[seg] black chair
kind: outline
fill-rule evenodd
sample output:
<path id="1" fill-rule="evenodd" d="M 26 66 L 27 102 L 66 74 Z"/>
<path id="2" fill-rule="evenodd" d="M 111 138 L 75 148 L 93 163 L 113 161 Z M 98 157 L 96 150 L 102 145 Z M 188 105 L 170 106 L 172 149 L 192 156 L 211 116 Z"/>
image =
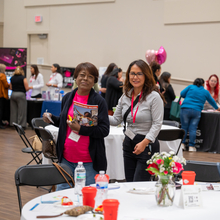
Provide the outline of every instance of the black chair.
<path id="1" fill-rule="evenodd" d="M 194 171 L 196 174 L 195 180 L 197 181 L 208 182 L 220 182 L 220 163 L 208 162 L 196 161 L 192 161 L 188 160 L 190 161 L 186 161 L 186 165 L 184 165 L 184 171 Z"/>
<path id="2" fill-rule="evenodd" d="M 13 123 L 14 126 L 16 130 L 26 147 L 22 149 L 23 154 L 24 153 L 27 153 L 32 155 L 33 159 L 26 164 L 28 165 L 33 161 L 34 161 L 38 164 L 41 164 L 42 163 L 42 159 L 39 156 L 41 155 L 42 151 L 35 151 L 32 146 L 30 142 L 27 137 L 26 138 L 25 132 L 21 125 L 19 125 L 15 123 Z"/>
<path id="3" fill-rule="evenodd" d="M 33 118 L 31 121 L 32 126 L 33 128 L 37 127 L 41 127 L 45 128 L 45 126 L 50 125 L 42 120 L 44 119 L 42 118 Z"/>
<path id="4" fill-rule="evenodd" d="M 179 128 L 180 127 L 180 123 L 176 121 L 163 120 L 163 125 L 165 125 L 174 126 Z"/>
<path id="5" fill-rule="evenodd" d="M 20 212 L 21 214 L 22 204 L 21 199 L 20 186 L 26 185 L 31 186 L 38 186 L 36 187 L 44 186 L 48 186 L 55 185 L 67 182 L 54 165 L 50 164 L 44 164 L 42 165 L 35 165 L 23 166 L 17 169 L 15 173 L 15 184 L 17 189 L 17 193 Z M 71 170 L 67 165 L 63 164 L 58 164 L 70 175 L 73 179 L 73 174 Z M 72 182 L 71 178 L 67 175 L 64 173 L 65 176 L 69 182 Z M 73 185 L 74 187 L 74 183 L 73 181 Z"/>
<path id="6" fill-rule="evenodd" d="M 180 139 L 180 145 L 179 143 L 178 149 L 176 153 L 177 156 L 179 151 L 179 150 L 181 146 L 182 141 L 185 134 L 185 131 L 182 129 L 163 129 L 165 130 L 160 130 L 159 134 L 158 135 L 158 140 L 163 141 L 172 141 Z"/>

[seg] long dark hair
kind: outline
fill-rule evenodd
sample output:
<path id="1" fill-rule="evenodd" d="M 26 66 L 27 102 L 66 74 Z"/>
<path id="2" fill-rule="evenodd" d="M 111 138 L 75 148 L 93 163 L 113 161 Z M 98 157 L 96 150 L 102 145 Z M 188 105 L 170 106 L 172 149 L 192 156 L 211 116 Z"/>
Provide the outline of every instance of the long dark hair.
<path id="1" fill-rule="evenodd" d="M 203 86 L 204 82 L 204 79 L 200 78 L 196 78 L 193 83 L 193 85 L 199 86 L 197 87 Z"/>
<path id="2" fill-rule="evenodd" d="M 209 84 L 209 80 L 213 77 L 215 77 L 217 80 L 216 87 L 215 85 L 214 92 L 214 99 L 216 100 L 218 98 L 219 90 L 219 79 L 217 75 L 216 74 L 212 74 L 206 82 L 206 86 L 208 91 L 211 92 L 211 88 Z"/>
<path id="3" fill-rule="evenodd" d="M 172 75 L 168 72 L 163 72 L 160 77 L 159 80 L 161 84 L 161 85 L 164 89 L 168 89 L 167 88 L 169 85 L 170 84 L 168 80 L 171 76 Z"/>
<path id="4" fill-rule="evenodd" d="M 56 72 L 59 73 L 61 73 L 61 70 L 59 64 L 55 63 L 52 65 L 56 68 L 57 68 Z"/>
<path id="5" fill-rule="evenodd" d="M 105 75 L 109 76 L 112 71 L 116 68 L 117 68 L 117 65 L 114 63 L 110 63 L 107 68 L 104 74 Z"/>
<path id="6" fill-rule="evenodd" d="M 144 75 L 145 79 L 145 81 L 143 87 L 143 95 L 141 99 L 142 101 L 146 99 L 146 96 L 152 92 L 153 91 L 155 91 L 159 93 L 163 101 L 165 102 L 165 100 L 164 98 L 159 91 L 158 86 L 157 88 L 156 83 L 153 76 L 151 68 L 148 65 L 145 61 L 141 60 L 134 60 L 129 66 L 126 73 L 126 77 L 124 87 L 125 95 L 130 98 L 131 98 L 131 95 L 129 95 L 129 91 L 133 88 L 132 84 L 131 84 L 129 79 L 129 75 L 131 68 L 133 65 L 137 65 L 141 70 Z"/>
<path id="7" fill-rule="evenodd" d="M 37 65 L 31 65 L 31 66 L 34 70 L 35 80 L 36 80 L 39 73 L 39 69 L 38 69 Z"/>

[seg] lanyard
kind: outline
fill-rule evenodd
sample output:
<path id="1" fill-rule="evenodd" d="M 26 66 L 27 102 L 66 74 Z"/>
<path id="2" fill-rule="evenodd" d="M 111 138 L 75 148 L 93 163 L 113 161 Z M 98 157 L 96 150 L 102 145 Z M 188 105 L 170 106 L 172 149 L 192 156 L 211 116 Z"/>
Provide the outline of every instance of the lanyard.
<path id="1" fill-rule="evenodd" d="M 131 108 L 131 114 L 133 118 L 133 123 L 135 123 L 136 115 L 139 107 L 140 101 L 140 100 L 142 96 L 143 91 L 141 91 L 141 95 L 140 93 L 138 104 L 134 115 L 133 113 L 133 109 L 134 95 L 134 91 L 132 95 Z"/>
<path id="2" fill-rule="evenodd" d="M 50 82 L 57 74 L 57 73 L 53 75 L 52 75 L 49 80 Z"/>
<path id="3" fill-rule="evenodd" d="M 31 84 L 33 80 L 35 80 L 35 75 L 30 78 L 30 82 Z"/>

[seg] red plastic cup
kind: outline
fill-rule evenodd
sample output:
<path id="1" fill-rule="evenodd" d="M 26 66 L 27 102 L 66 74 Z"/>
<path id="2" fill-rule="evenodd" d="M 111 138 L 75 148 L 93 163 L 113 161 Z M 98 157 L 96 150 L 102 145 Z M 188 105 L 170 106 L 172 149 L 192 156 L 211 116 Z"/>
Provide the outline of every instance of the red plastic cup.
<path id="1" fill-rule="evenodd" d="M 194 185 L 195 178 L 196 174 L 194 171 L 183 171 L 182 174 L 183 185 Z"/>
<path id="2" fill-rule="evenodd" d="M 96 174 L 94 178 L 95 178 L 95 182 L 96 180 L 99 175 L 100 174 Z M 109 176 L 110 175 L 106 174 L 105 175 L 108 180 L 109 183 Z"/>
<path id="3" fill-rule="evenodd" d="M 83 201 L 83 205 L 90 206 L 94 208 L 95 204 L 95 198 L 97 191 L 96 187 L 83 187 L 82 189 Z"/>
<path id="4" fill-rule="evenodd" d="M 104 200 L 102 204 L 103 204 L 104 220 L 117 220 L 118 211 L 119 201 L 115 199 L 107 199 L 105 200 Z"/>

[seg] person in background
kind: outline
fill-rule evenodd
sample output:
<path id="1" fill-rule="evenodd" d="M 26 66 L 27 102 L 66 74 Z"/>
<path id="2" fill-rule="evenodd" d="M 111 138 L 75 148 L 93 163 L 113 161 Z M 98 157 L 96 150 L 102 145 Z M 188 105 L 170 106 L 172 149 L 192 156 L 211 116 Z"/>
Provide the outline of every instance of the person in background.
<path id="1" fill-rule="evenodd" d="M 28 83 L 26 78 L 25 78 L 23 69 L 19 66 L 15 69 L 13 76 L 11 78 L 10 88 L 12 91 L 11 97 L 10 100 L 10 125 L 13 126 L 13 122 L 14 122 L 20 125 L 24 128 L 26 128 L 27 116 L 27 108 L 26 91 L 30 90 L 29 89 Z"/>
<path id="2" fill-rule="evenodd" d="M 51 96 L 54 96 L 54 94 L 57 87 L 58 89 L 62 88 L 63 82 L 63 77 L 62 77 L 60 68 L 59 64 L 56 64 L 56 63 L 52 65 L 51 69 L 52 73 L 50 77 L 49 82 L 45 85 L 48 86 L 48 91 L 50 91 Z"/>
<path id="3" fill-rule="evenodd" d="M 32 89 L 31 98 L 42 98 L 41 89 L 42 88 L 44 87 L 44 82 L 43 75 L 40 73 L 39 72 L 37 65 L 31 65 L 30 72 L 31 70 L 31 74 L 29 82 L 29 89 Z"/>
<path id="4" fill-rule="evenodd" d="M 164 120 L 170 120 L 170 111 L 172 102 L 175 98 L 175 94 L 172 85 L 170 83 L 171 78 L 171 74 L 168 72 L 163 72 L 160 77 L 159 80 L 160 84 L 164 90 L 164 92 L 163 94 L 166 101 L 166 103 L 164 107 Z"/>
<path id="5" fill-rule="evenodd" d="M 205 83 L 205 84 L 204 88 L 209 91 L 212 97 L 216 102 L 219 107 L 220 103 L 220 92 L 219 83 L 219 79 L 217 75 L 214 74 L 209 77 L 209 78 Z M 204 105 L 204 110 L 214 110 L 214 108 L 206 101 Z"/>
<path id="6" fill-rule="evenodd" d="M 159 151 L 159 143 L 157 137 L 161 128 L 163 120 L 163 98 L 159 92 L 158 88 L 155 83 L 152 72 L 147 63 L 142 60 L 136 60 L 130 64 L 126 73 L 126 77 L 124 87 L 124 93 L 119 100 L 116 110 L 113 116 L 109 116 L 110 124 L 117 127 L 124 119 L 127 111 L 128 114 L 126 120 L 127 124 L 127 128 L 125 132 L 125 138 L 123 142 L 123 152 L 125 173 L 126 181 L 130 182 L 133 181 L 149 181 L 151 176 L 146 170 L 147 166 L 146 161 L 151 158 L 154 153 Z M 137 98 L 138 103 L 134 106 L 134 102 Z"/>
<path id="7" fill-rule="evenodd" d="M 159 80 L 159 77 L 161 73 L 161 65 L 159 64 L 155 61 L 151 62 L 150 66 L 153 73 L 154 78 L 156 83 L 156 85 L 159 89 L 162 94 L 165 92 L 164 89 L 161 84 Z"/>
<path id="8" fill-rule="evenodd" d="M 2 121 L 4 113 L 6 102 L 6 101 L 8 98 L 8 89 L 10 86 L 10 84 L 8 84 L 5 73 L 6 66 L 4 64 L 0 64 L 0 129 L 4 129 L 5 128 L 3 123 Z"/>
<path id="9" fill-rule="evenodd" d="M 57 142 L 57 153 L 59 162 L 64 163 L 70 167 L 73 173 L 79 161 L 82 161 L 86 171 L 86 186 L 95 183 L 94 177 L 101 170 L 107 171 L 107 161 L 105 151 L 104 139 L 109 133 L 109 124 L 107 106 L 105 100 L 91 88 L 98 82 L 98 69 L 93 64 L 86 62 L 78 65 L 75 70 L 74 75 L 78 87 L 64 96 L 62 100 L 61 111 L 59 117 L 55 116 L 50 113 L 43 113 L 43 119 L 45 122 L 50 123 L 49 119 L 47 118 L 48 114 L 54 122 L 55 126 L 59 127 L 59 132 Z M 74 119 L 71 123 L 68 119 L 69 114 L 73 118 L 74 101 L 84 104 L 93 105 L 98 105 L 98 125 L 89 127 L 81 125 L 76 121 Z M 62 184 L 57 186 L 57 190 L 69 188 L 68 184 Z M 69 135 L 73 133 L 80 139 L 78 140 L 74 139 Z"/>
<path id="10" fill-rule="evenodd" d="M 107 68 L 101 79 L 101 87 L 100 92 L 101 90 L 101 95 L 104 99 L 105 98 L 107 83 L 108 78 L 110 74 L 114 69 L 118 68 L 116 64 L 114 63 L 110 63 Z"/>
<path id="11" fill-rule="evenodd" d="M 188 131 L 189 133 L 189 151 L 194 152 L 192 151 L 196 151 L 195 145 L 196 133 L 197 127 L 201 117 L 201 112 L 203 108 L 204 104 L 206 100 L 212 105 L 214 109 L 220 111 L 220 109 L 217 105 L 214 99 L 213 99 L 208 91 L 204 89 L 204 80 L 201 78 L 197 78 L 193 83 L 193 85 L 190 85 L 183 90 L 182 90 L 180 94 L 184 99 L 184 100 L 181 106 L 180 117 L 182 130 L 183 128 L 185 132 L 185 135 L 182 142 L 182 150 L 186 150 L 185 146 L 185 142 Z"/>
<path id="12" fill-rule="evenodd" d="M 119 99 L 123 93 L 123 84 L 124 80 L 122 76 L 122 70 L 117 68 L 113 70 L 109 75 L 106 86 L 106 92 L 105 99 L 107 103 L 108 109 L 108 113 L 109 115 L 113 115 L 113 107 L 116 107 L 117 104 Z"/>

